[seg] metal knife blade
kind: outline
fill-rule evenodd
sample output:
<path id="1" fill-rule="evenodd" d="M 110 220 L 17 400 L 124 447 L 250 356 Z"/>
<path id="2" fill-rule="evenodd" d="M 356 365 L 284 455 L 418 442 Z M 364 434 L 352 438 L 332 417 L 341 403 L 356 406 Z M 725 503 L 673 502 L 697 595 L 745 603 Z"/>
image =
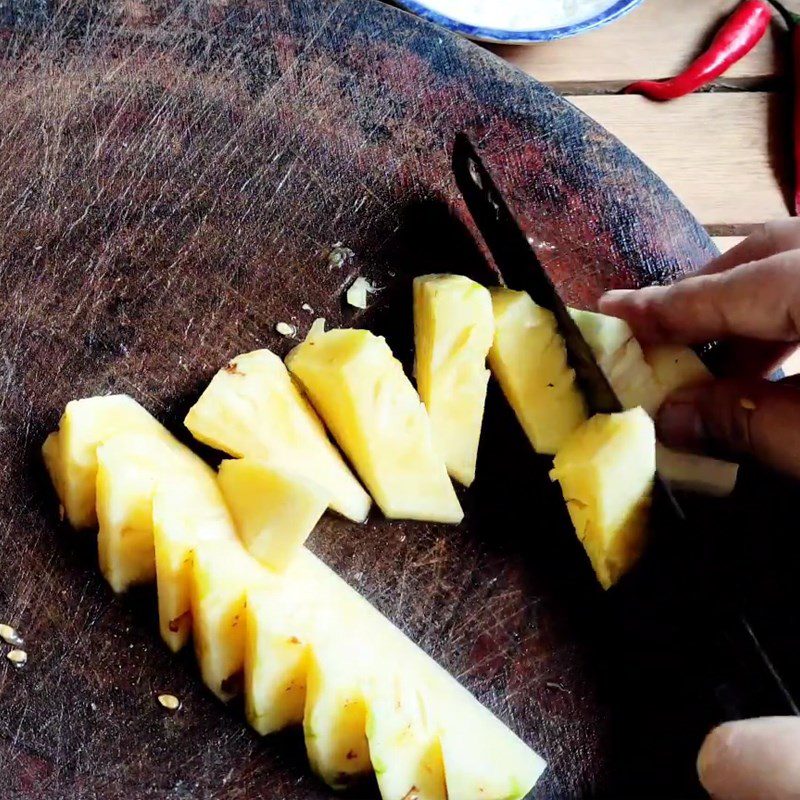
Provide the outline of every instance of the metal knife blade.
<path id="1" fill-rule="evenodd" d="M 534 249 L 466 134 L 460 133 L 455 140 L 453 159 L 453 170 L 458 185 L 472 216 L 492 255 L 506 285 L 511 289 L 527 292 L 535 302 L 555 315 L 559 331 L 565 341 L 570 365 L 575 371 L 578 384 L 586 399 L 590 414 L 620 412 L 622 406 L 581 332 L 542 265 Z"/>
<path id="2" fill-rule="evenodd" d="M 622 405 L 538 257 L 534 248 L 467 134 L 459 133 L 455 139 L 452 162 L 454 177 L 476 225 L 491 253 L 503 280 L 510 289 L 526 291 L 536 303 L 554 313 L 560 334 L 565 340 L 569 364 L 576 372 L 576 379 L 585 397 L 590 414 L 620 412 Z M 800 714 L 797 704 L 745 614 L 737 611 L 729 629 L 738 644 L 754 656 L 761 674 L 757 681 L 770 687 L 771 702 L 767 713 Z M 657 478 L 654 503 L 659 509 L 660 522 L 673 530 L 674 535 L 690 545 L 697 538 L 682 506 L 666 483 Z M 730 594 L 733 586 L 719 586 L 721 593 Z"/>

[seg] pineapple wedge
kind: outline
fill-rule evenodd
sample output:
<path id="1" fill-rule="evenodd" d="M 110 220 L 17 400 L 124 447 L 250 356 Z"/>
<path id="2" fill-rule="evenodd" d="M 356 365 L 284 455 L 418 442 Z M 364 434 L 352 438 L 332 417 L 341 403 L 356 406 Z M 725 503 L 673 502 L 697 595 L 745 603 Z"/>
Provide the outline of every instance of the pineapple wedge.
<path id="1" fill-rule="evenodd" d="M 370 669 L 378 670 L 387 666 L 368 663 L 374 660 L 371 640 L 341 630 L 344 620 L 340 620 L 336 637 L 318 638 L 310 649 L 303 728 L 310 766 L 328 785 L 337 790 L 347 789 L 372 771 L 366 729 L 366 703 L 364 688 Z M 336 630 L 335 621 L 331 620 L 331 627 Z"/>
<path id="2" fill-rule="evenodd" d="M 218 478 L 220 487 L 233 516 L 239 535 L 250 554 L 264 565 L 279 572 L 285 569 L 310 535 L 329 503 L 329 494 L 321 487 L 303 478 L 259 460 L 244 458 L 221 462 Z"/>
<path id="3" fill-rule="evenodd" d="M 187 643 L 192 628 L 191 603 L 192 568 L 195 550 L 204 543 L 217 541 L 238 542 L 231 517 L 221 493 L 211 475 L 202 473 L 194 477 L 187 475 L 160 481 L 155 491 L 152 510 L 160 632 L 166 644 L 176 653 Z"/>
<path id="4" fill-rule="evenodd" d="M 655 432 L 652 420 L 643 409 L 638 408 L 617 414 L 594 416 L 576 431 L 565 443 L 556 456 L 550 477 L 559 482 L 574 526 L 602 586 L 608 589 L 636 564 L 645 546 L 648 514 L 655 474 Z"/>
<path id="5" fill-rule="evenodd" d="M 42 450 L 46 466 L 70 524 L 76 529 L 90 528 L 97 525 L 96 502 L 97 447 L 119 433 L 142 433 L 171 438 L 167 430 L 139 404 L 128 395 L 110 395 L 86 398 L 69 402 L 60 420 L 58 432 L 49 435 Z"/>
<path id="6" fill-rule="evenodd" d="M 371 760 L 383 800 L 406 800 L 409 796 L 422 800 L 447 800 L 443 759 L 438 729 L 430 714 L 425 697 L 416 685 L 405 677 L 391 673 L 374 677 L 366 692 L 367 717 L 366 730 Z"/>
<path id="7" fill-rule="evenodd" d="M 360 522 L 366 519 L 371 503 L 370 498 L 352 474 L 329 439 L 320 421 L 291 379 L 282 361 L 267 349 L 238 356 L 217 373 L 185 419 L 186 426 L 198 440 L 235 457 L 248 457 L 267 460 L 318 484 L 329 493 L 331 508 L 348 518 Z"/>
<path id="8" fill-rule="evenodd" d="M 256 591 L 276 578 L 245 552 L 240 542 L 206 542 L 196 547 L 192 563 L 191 606 L 195 651 L 204 683 L 220 700 L 227 701 L 240 692 L 244 665 L 246 638 L 246 613 L 248 593 Z"/>
<path id="9" fill-rule="evenodd" d="M 122 433 L 109 439 L 96 449 L 97 469 L 96 510 L 99 523 L 98 550 L 101 571 L 115 592 L 122 592 L 135 584 L 151 582 L 156 578 L 156 570 L 153 525 L 153 496 L 160 481 L 169 479 L 173 474 L 186 473 L 205 483 L 207 492 L 216 489 L 214 473 L 201 459 L 165 432 L 161 434 Z"/>
<path id="10" fill-rule="evenodd" d="M 443 461 L 434 449 L 428 416 L 417 394 L 383 338 L 364 330 L 339 330 L 313 333 L 287 355 L 287 366 L 301 384 L 337 441 L 352 462 L 383 512 L 389 518 L 416 519 L 452 523 L 461 522 L 463 514 Z"/>
<path id="11" fill-rule="evenodd" d="M 489 364 L 507 399 L 535 450 L 543 454 L 555 454 L 568 436 L 586 420 L 586 408 L 583 398 L 575 382 L 574 372 L 568 367 L 566 347 L 558 332 L 556 322 L 552 313 L 536 305 L 527 293 L 501 288 L 491 290 L 495 324 L 494 342 L 489 353 Z"/>
<path id="12" fill-rule="evenodd" d="M 428 413 L 435 448 L 445 462 L 449 475 L 467 487 L 475 478 L 477 455 L 486 398 L 489 372 L 486 368 L 486 359 L 493 340 L 494 326 L 491 297 L 486 288 L 461 275 L 427 275 L 415 278 L 413 285 L 416 362 L 415 371 L 418 391 Z"/>
<path id="13" fill-rule="evenodd" d="M 652 369 L 645 359 L 644 353 L 628 324 L 624 320 L 593 312 L 570 309 L 570 313 L 590 347 L 599 365 L 625 409 L 641 407 L 652 416 L 656 413 L 664 398 L 664 390 Z"/>
<path id="14" fill-rule="evenodd" d="M 654 346 L 642 349 L 634 337 L 631 329 L 623 320 L 593 312 L 571 310 L 572 315 L 625 409 L 641 406 L 653 417 L 670 393 L 684 386 L 713 379 L 711 374 L 696 354 L 689 348 L 674 345 Z M 676 451 L 659 444 L 657 451 L 657 469 L 660 476 L 676 489 L 718 496 L 728 496 L 733 491 L 738 477 L 738 465 L 706 456 Z"/>

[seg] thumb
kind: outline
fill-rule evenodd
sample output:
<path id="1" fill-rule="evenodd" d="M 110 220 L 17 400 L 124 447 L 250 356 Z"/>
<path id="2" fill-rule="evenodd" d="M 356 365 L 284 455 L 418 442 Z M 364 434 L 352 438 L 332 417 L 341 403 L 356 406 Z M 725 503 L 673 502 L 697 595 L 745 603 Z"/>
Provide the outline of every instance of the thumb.
<path id="1" fill-rule="evenodd" d="M 720 380 L 683 389 L 670 396 L 660 410 L 657 419 L 658 434 L 665 444 L 689 450 L 721 449 L 730 453 L 751 455 L 775 469 L 800 478 L 800 388 L 788 382 L 773 383 L 766 381 Z"/>
<path id="2" fill-rule="evenodd" d="M 703 743 L 698 760 L 698 772 L 702 785 L 715 800 L 796 800 L 800 795 L 800 719 L 789 717 L 772 717 L 727 723 L 713 730 Z"/>

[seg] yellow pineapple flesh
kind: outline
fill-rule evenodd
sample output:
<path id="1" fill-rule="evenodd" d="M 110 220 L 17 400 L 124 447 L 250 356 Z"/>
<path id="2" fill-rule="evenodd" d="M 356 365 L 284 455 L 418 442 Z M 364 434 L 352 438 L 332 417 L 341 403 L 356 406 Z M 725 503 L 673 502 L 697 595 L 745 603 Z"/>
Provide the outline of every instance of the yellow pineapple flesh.
<path id="1" fill-rule="evenodd" d="M 383 338 L 364 330 L 340 330 L 314 333 L 287 356 L 287 366 L 301 384 L 333 435 L 356 469 L 385 515 L 390 518 L 415 519 L 454 523 L 461 521 L 463 514 L 442 458 L 434 448 L 428 416 L 416 392 Z"/>
<path id="2" fill-rule="evenodd" d="M 329 503 L 329 494 L 320 486 L 300 476 L 260 460 L 244 458 L 224 461 L 219 468 L 219 485 L 232 514 L 238 532 L 249 553 L 263 564 L 280 573 L 286 568 L 310 535 Z"/>
<path id="3" fill-rule="evenodd" d="M 46 441 L 43 454 L 48 471 L 70 524 L 76 529 L 90 528 L 97 525 L 96 504 L 97 447 L 115 435 L 123 433 L 142 433 L 170 438 L 169 434 L 163 426 L 132 398 L 126 395 L 109 395 L 86 398 L 69 402 L 60 420 L 58 432 L 51 435 Z"/>
<path id="4" fill-rule="evenodd" d="M 551 478 L 559 482 L 577 535 L 584 546 L 602 587 L 609 588 L 634 566 L 645 548 L 650 504 L 655 474 L 656 443 L 653 421 L 642 408 L 637 408 L 617 414 L 594 416 L 576 431 L 565 443 L 555 457 Z"/>
<path id="5" fill-rule="evenodd" d="M 475 479 L 477 455 L 486 397 L 489 372 L 486 367 L 486 359 L 493 340 L 494 326 L 491 298 L 486 288 L 461 275 L 427 275 L 415 278 L 413 285 L 415 344 L 416 353 L 415 372 L 419 395 L 427 409 L 435 448 L 444 460 L 449 474 L 463 485 L 469 486 Z"/>
<path id="6" fill-rule="evenodd" d="M 159 482 L 153 497 L 152 512 L 160 631 L 163 639 L 174 652 L 186 645 L 192 629 L 191 603 L 192 569 L 195 550 L 204 543 L 218 541 L 237 542 L 236 534 L 228 508 L 211 474 L 196 475 L 184 474 Z"/>
<path id="7" fill-rule="evenodd" d="M 123 433 L 109 439 L 96 450 L 97 468 L 96 509 L 99 524 L 98 549 L 101 572 L 115 592 L 121 592 L 136 584 L 151 582 L 156 576 L 153 524 L 153 497 L 159 483 L 180 472 L 187 472 L 213 488 L 215 480 L 213 471 L 197 456 L 167 434 Z"/>
<path id="8" fill-rule="evenodd" d="M 319 485 L 329 493 L 331 508 L 352 520 L 365 521 L 372 502 L 330 441 L 321 422 L 291 378 L 280 358 L 266 349 L 238 356 L 216 375 L 186 417 L 185 424 L 197 440 L 238 458 L 247 457 L 266 460 L 275 465 L 302 476 Z"/>
<path id="9" fill-rule="evenodd" d="M 491 290 L 495 323 L 494 341 L 489 354 L 489 364 L 507 399 L 535 450 L 543 454 L 555 454 L 567 437 L 586 420 L 586 406 L 576 383 L 574 371 L 568 366 L 566 347 L 558 332 L 556 321 L 552 313 L 536 305 L 527 293 L 500 288 Z"/>

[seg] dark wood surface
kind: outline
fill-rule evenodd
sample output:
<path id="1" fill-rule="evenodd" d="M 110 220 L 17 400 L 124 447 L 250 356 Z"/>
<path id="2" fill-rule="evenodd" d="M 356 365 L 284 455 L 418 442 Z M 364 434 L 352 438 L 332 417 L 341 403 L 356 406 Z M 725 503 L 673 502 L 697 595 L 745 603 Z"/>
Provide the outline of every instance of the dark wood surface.
<path id="1" fill-rule="evenodd" d="M 297 735 L 261 740 L 246 727 L 238 708 L 225 709 L 202 689 L 190 656 L 172 657 L 159 642 L 151 590 L 114 598 L 96 571 L 93 535 L 74 535 L 61 524 L 38 457 L 41 442 L 71 398 L 113 391 L 131 393 L 185 439 L 180 420 L 216 369 L 234 354 L 265 345 L 283 354 L 291 344 L 273 331 L 277 321 L 293 322 L 303 334 L 314 316 L 300 309 L 305 302 L 335 325 L 363 325 L 383 334 L 407 365 L 411 357 L 411 277 L 429 271 L 459 271 L 491 279 L 468 227 L 449 172 L 449 148 L 456 130 L 469 129 L 501 178 L 564 295 L 574 304 L 591 307 L 601 289 L 668 279 L 707 260 L 714 251 L 704 232 L 661 183 L 615 140 L 557 96 L 482 50 L 371 0 L 147 3 L 139 0 L 9 1 L 0 7 L 0 621 L 15 624 L 25 636 L 30 663 L 19 671 L 0 658 L 0 762 L 5 792 L 18 798 L 324 798 L 332 794 L 309 774 Z M 664 675 L 674 644 L 659 632 L 633 678 L 631 648 L 620 648 L 611 605 L 596 586 L 541 461 L 534 458 L 498 392 L 492 389 L 475 487 L 462 495 L 468 517 L 459 528 L 371 519 L 364 528 L 328 516 L 310 546 L 451 671 L 551 763 L 536 797 L 687 796 L 695 792 L 690 755 L 714 713 L 682 686 L 692 675 Z M 341 291 L 359 273 L 382 287 L 365 313 L 344 306 Z M 356 253 L 342 268 L 330 268 L 327 255 L 338 241 Z M 169 715 L 154 700 L 164 690 L 181 697 L 183 710 Z"/>

